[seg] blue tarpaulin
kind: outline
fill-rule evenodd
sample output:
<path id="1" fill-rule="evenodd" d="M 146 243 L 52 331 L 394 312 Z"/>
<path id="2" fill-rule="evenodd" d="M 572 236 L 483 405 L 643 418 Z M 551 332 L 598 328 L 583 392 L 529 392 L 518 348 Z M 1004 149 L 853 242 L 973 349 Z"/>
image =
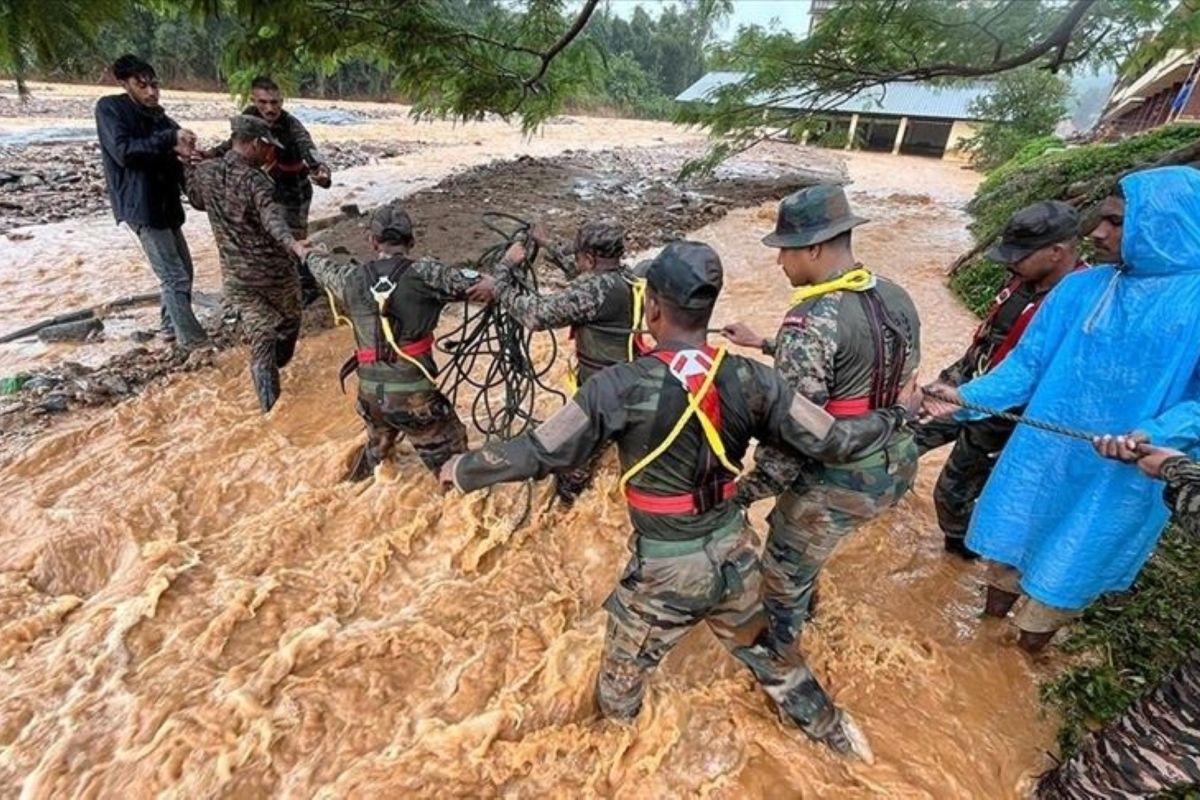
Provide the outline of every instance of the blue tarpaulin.
<path id="1" fill-rule="evenodd" d="M 961 387 L 964 400 L 1001 409 L 1025 406 L 1027 416 L 1102 433 L 1147 432 L 1153 443 L 1196 453 L 1200 446 L 1200 171 L 1182 166 L 1136 172 L 1120 181 L 1126 201 L 1120 266 L 1100 266 L 1068 276 L 1047 297 L 1016 348 L 994 371 Z M 1155 546 L 1169 516 L 1158 485 L 1132 466 L 1099 458 L 1088 444 L 1020 425 L 1002 454 L 974 511 L 966 543 L 983 556 L 1019 569 L 1024 592 L 1053 608 L 1081 610 L 1103 592 L 1127 589 Z"/>

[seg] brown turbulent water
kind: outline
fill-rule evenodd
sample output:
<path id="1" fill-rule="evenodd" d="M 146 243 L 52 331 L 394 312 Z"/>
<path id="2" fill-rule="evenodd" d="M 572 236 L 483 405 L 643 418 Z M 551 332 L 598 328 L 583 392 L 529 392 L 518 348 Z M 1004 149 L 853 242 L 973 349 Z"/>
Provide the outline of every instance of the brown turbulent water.
<path id="1" fill-rule="evenodd" d="M 466 796 L 775 797 L 1013 797 L 1027 774 L 1040 769 L 1055 726 L 1038 711 L 1034 668 L 1008 645 L 1005 626 L 979 622 L 976 570 L 943 557 L 929 498 L 940 456 L 923 465 L 917 492 L 845 544 L 822 577 L 820 617 L 804 637 L 815 670 L 870 735 L 878 759 L 874 766 L 842 762 L 774 718 L 761 691 L 703 629 L 691 634 L 657 673 L 643 715 L 629 728 L 597 719 L 591 697 L 603 633 L 601 603 L 626 560 L 626 519 L 610 463 L 595 489 L 570 512 L 546 511 L 547 488 L 535 489 L 533 524 L 512 532 L 525 498 L 520 486 L 482 497 L 443 496 L 410 454 L 370 485 L 337 483 L 362 434 L 349 399 L 337 393 L 335 374 L 348 343 L 343 329 L 304 339 L 276 411 L 264 418 L 255 411 L 242 351 L 224 352 L 211 372 L 179 376 L 110 411 L 81 415 L 0 469 L 5 509 L 0 560 L 0 782 L 6 797 Z M 940 269 L 967 241 L 959 207 L 974 185 L 972 176 L 930 161 L 855 156 L 853 201 L 877 221 L 859 235 L 860 258 L 910 288 L 923 314 L 926 375 L 954 356 L 969 334 L 971 319 L 944 289 Z M 785 309 L 786 289 L 759 236 L 772 225 L 771 207 L 739 211 L 696 233 L 724 254 L 731 278 L 717 321 L 742 317 L 768 331 Z"/>

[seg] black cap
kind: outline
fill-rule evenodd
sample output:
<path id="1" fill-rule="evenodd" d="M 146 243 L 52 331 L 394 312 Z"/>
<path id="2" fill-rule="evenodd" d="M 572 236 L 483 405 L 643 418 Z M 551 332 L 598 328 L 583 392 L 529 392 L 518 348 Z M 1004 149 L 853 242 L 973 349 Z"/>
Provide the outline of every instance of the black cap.
<path id="1" fill-rule="evenodd" d="M 411 245 L 414 239 L 412 221 L 406 211 L 397 203 L 392 203 L 376 208 L 371 217 L 370 224 L 370 231 L 379 241 Z"/>
<path id="2" fill-rule="evenodd" d="M 231 118 L 231 132 L 240 137 L 260 139 L 265 141 L 278 148 L 283 148 L 282 144 L 271 131 L 268 123 L 262 118 L 246 114 L 241 114 Z"/>
<path id="3" fill-rule="evenodd" d="M 692 241 L 681 241 L 668 244 L 650 264 L 646 272 L 647 285 L 658 296 L 682 309 L 697 310 L 710 308 L 715 304 L 723 283 L 723 270 L 719 256 L 708 244 Z"/>
<path id="4" fill-rule="evenodd" d="M 869 220 L 852 213 L 843 188 L 837 185 L 823 184 L 797 191 L 782 200 L 779 207 L 775 231 L 762 239 L 763 244 L 769 247 L 784 248 L 801 248 L 823 243 Z"/>
<path id="5" fill-rule="evenodd" d="M 625 229 L 616 222 L 607 221 L 585 223 L 578 229 L 574 244 L 574 251 L 575 255 L 590 254 L 600 258 L 618 259 L 623 256 L 625 248 Z"/>
<path id="6" fill-rule="evenodd" d="M 1075 238 L 1079 235 L 1080 219 L 1075 209 L 1063 202 L 1053 200 L 1038 202 L 1019 210 L 1011 217 L 1002 234 L 1000 242 L 988 250 L 986 255 L 989 259 L 1004 264 L 1015 264 L 1039 249 Z"/>

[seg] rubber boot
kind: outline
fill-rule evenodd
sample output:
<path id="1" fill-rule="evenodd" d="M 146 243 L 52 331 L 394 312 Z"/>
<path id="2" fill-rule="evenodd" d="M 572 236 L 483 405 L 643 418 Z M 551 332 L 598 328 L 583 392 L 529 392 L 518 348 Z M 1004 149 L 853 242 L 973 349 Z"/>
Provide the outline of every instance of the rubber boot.
<path id="1" fill-rule="evenodd" d="M 857 758 L 868 764 L 874 764 L 873 752 L 865 734 L 848 712 L 843 709 L 837 709 L 835 721 L 829 731 L 818 739 L 840 755 Z"/>
<path id="2" fill-rule="evenodd" d="M 280 378 L 278 370 L 274 365 L 256 365 L 251 366 L 252 378 L 263 413 L 269 412 L 280 396 Z"/>
<path id="3" fill-rule="evenodd" d="M 361 447 L 352 463 L 350 468 L 343 478 L 343 482 L 350 482 L 355 483 L 364 481 L 373 477 L 375 463 L 369 453 L 366 445 Z"/>
<path id="4" fill-rule="evenodd" d="M 965 537 L 959 536 L 953 536 L 947 534 L 944 538 L 944 547 L 946 551 L 966 561 L 973 561 L 979 558 L 980 555 L 965 545 Z"/>
<path id="5" fill-rule="evenodd" d="M 1021 630 L 1018 639 L 1018 645 L 1021 649 L 1030 654 L 1036 654 L 1042 652 L 1049 644 L 1057 631 L 1041 632 L 1033 632 Z"/>
<path id="6" fill-rule="evenodd" d="M 1008 592 L 989 585 L 987 591 L 984 613 L 988 617 L 1003 618 L 1007 616 L 1012 607 L 1019 598 L 1019 594 Z"/>

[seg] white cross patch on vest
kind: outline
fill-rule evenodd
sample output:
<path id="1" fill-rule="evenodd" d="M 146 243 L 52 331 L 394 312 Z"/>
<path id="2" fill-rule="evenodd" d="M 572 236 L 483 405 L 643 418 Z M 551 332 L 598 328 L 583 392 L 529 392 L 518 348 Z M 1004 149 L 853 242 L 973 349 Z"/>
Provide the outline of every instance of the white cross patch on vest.
<path id="1" fill-rule="evenodd" d="M 702 351 L 694 349 L 678 351 L 673 357 L 669 366 L 670 373 L 681 383 L 685 390 L 689 390 L 689 378 L 705 376 L 713 365 L 712 357 Z"/>

